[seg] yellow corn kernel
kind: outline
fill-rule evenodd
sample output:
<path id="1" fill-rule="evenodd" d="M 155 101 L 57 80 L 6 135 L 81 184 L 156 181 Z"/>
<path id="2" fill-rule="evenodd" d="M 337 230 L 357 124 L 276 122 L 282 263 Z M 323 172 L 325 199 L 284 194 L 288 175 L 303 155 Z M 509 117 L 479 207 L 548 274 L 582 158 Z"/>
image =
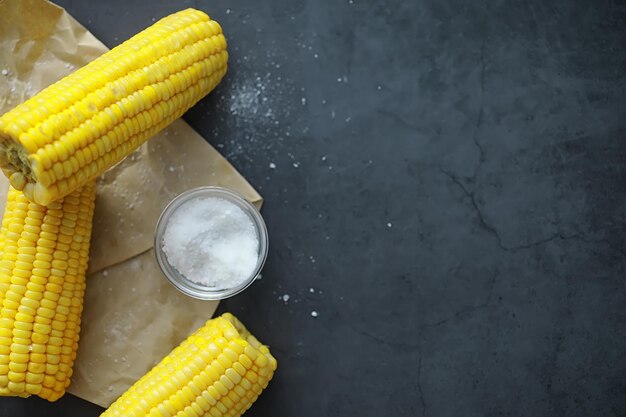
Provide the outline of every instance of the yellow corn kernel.
<path id="1" fill-rule="evenodd" d="M 174 350 L 116 401 L 101 417 L 128 416 L 146 417 L 159 416 L 206 416 L 221 417 L 232 416 L 239 417 L 250 407 L 264 387 L 263 384 L 271 379 L 276 368 L 276 361 L 271 355 L 268 349 L 259 343 L 233 315 L 226 313 L 220 317 L 210 320 Z M 267 375 L 264 379 L 254 377 L 254 381 L 244 378 L 252 371 L 245 371 L 253 365 L 260 371 Z M 255 352 L 254 361 L 244 352 Z M 235 341 L 236 347 L 228 343 Z M 266 360 L 259 360 L 261 356 Z"/>
<path id="2" fill-rule="evenodd" d="M 148 139 L 179 117 L 217 85 L 226 73 L 228 56 L 226 42 L 220 26 L 201 11 L 188 9 L 166 17 L 77 71 L 52 85 L 0 117 L 0 166 L 14 187 L 23 192 L 32 201 L 45 205 L 63 198 L 121 160 Z"/>

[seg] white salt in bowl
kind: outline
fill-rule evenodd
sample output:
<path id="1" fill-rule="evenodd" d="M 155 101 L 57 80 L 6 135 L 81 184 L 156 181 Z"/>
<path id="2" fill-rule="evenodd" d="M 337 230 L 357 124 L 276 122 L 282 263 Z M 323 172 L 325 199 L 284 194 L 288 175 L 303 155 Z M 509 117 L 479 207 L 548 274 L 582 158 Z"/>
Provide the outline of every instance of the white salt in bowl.
<path id="1" fill-rule="evenodd" d="M 220 300 L 236 295 L 248 287 L 259 277 L 268 253 L 268 235 L 266 226 L 260 213 L 254 206 L 238 194 L 228 189 L 219 187 L 199 187 L 184 192 L 172 200 L 165 208 L 158 219 L 155 232 L 155 252 L 158 264 L 169 282 L 181 292 L 196 299 L 209 300 Z M 173 233 L 166 233 L 173 215 L 175 219 L 183 219 L 182 210 L 188 209 L 196 201 L 208 199 L 220 199 L 218 208 L 228 206 L 225 202 L 234 205 L 234 209 L 239 208 L 252 223 L 258 242 L 258 247 L 256 263 L 249 273 L 239 279 L 226 282 L 218 279 L 219 285 L 202 284 L 197 280 L 191 280 L 179 271 L 172 263 L 185 262 L 184 266 L 197 261 L 210 263 L 208 256 L 200 260 L 202 248 L 196 248 L 194 243 L 192 250 L 185 252 L 185 256 L 181 259 L 180 255 L 171 254 L 173 262 L 168 258 L 168 250 L 172 252 Z M 245 225 L 232 224 L 232 228 L 249 226 L 244 217 L 238 216 L 235 220 L 239 219 Z M 201 240 L 205 246 L 210 246 L 211 241 Z M 210 277 L 203 277 L 202 281 L 212 281 Z M 175 243 L 179 243 L 182 236 L 178 235 Z M 239 265 L 230 265 L 236 270 Z M 228 228 L 228 224 L 221 226 Z M 171 242 L 166 242 L 166 237 Z M 229 265 L 225 265 L 228 271 Z"/>

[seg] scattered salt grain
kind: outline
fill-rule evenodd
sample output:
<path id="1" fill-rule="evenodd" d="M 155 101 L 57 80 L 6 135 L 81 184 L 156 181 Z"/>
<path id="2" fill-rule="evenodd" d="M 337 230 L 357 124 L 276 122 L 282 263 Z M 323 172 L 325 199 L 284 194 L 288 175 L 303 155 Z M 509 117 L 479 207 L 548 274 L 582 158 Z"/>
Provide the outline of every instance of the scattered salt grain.
<path id="1" fill-rule="evenodd" d="M 314 288 L 310 288 L 309 291 L 310 293 L 314 293 L 315 291 L 315 289 Z"/>
<path id="2" fill-rule="evenodd" d="M 281 297 L 282 299 L 285 303 L 289 301 L 290 297 L 288 294 L 285 294 Z"/>
<path id="3" fill-rule="evenodd" d="M 272 162 L 272 163 L 269 164 L 269 168 L 272 169 L 276 169 L 276 164 Z"/>
<path id="4" fill-rule="evenodd" d="M 102 275 L 106 277 L 107 275 L 108 277 L 108 271 L 106 270 L 105 269 L 102 273 Z"/>
<path id="5" fill-rule="evenodd" d="M 388 228 L 391 228 L 392 227 L 392 223 L 388 222 L 387 225 Z"/>
<path id="6" fill-rule="evenodd" d="M 175 172 L 175 168 L 172 166 L 171 166 L 168 168 L 170 172 Z"/>
<path id="7" fill-rule="evenodd" d="M 2 69 L 0 73 L 4 76 L 8 76 L 9 72 L 7 69 Z"/>
<path id="8" fill-rule="evenodd" d="M 230 14 L 231 13 L 231 9 L 226 9 L 226 14 Z"/>
<path id="9" fill-rule="evenodd" d="M 221 198 L 210 197 L 185 202 L 176 210 L 167 223 L 163 238 L 163 250 L 170 264 L 185 277 L 191 281 L 203 285 L 225 289 L 237 286 L 253 273 L 258 259 L 259 241 L 254 225 L 246 213 L 237 205 Z"/>
<path id="10" fill-rule="evenodd" d="M 315 318 L 318 317 L 318 312 L 316 311 L 312 311 L 311 314 L 311 316 Z"/>
<path id="11" fill-rule="evenodd" d="M 302 96 L 301 101 L 302 106 L 305 106 L 306 104 L 306 99 L 307 98 L 303 97 Z"/>
<path id="12" fill-rule="evenodd" d="M 299 162 L 294 162 L 293 165 L 294 168 L 299 168 L 300 164 Z"/>

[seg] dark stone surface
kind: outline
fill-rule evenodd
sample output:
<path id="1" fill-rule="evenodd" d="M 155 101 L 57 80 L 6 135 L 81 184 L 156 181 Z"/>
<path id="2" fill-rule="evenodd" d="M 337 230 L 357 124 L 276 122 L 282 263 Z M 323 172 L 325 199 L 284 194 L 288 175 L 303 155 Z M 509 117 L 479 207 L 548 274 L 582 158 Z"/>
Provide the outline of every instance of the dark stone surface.
<path id="1" fill-rule="evenodd" d="M 400 1 L 331 0 L 88 2 L 66 0 L 59 2 L 111 47 L 167 13 L 188 6 L 200 7 L 222 23 L 230 41 L 231 67 L 225 82 L 186 116 L 186 120 L 220 149 L 266 198 L 263 214 L 270 229 L 271 249 L 263 280 L 219 308 L 237 314 L 263 342 L 270 344 L 280 364 L 275 379 L 247 416 L 626 416 L 626 191 L 626 35 L 626 7 L 619 1 Z M 36 399 L 0 399 L 1 416 L 97 416 L 100 409 L 68 395 L 53 406 Z M 289 302 L 277 300 L 288 293 Z"/>

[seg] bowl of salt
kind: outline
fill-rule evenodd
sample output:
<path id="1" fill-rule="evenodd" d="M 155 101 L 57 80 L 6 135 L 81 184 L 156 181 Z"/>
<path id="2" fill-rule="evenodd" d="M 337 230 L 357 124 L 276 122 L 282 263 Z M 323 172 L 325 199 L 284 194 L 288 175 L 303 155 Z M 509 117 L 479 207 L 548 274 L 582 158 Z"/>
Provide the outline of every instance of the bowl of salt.
<path id="1" fill-rule="evenodd" d="M 206 300 L 220 300 L 238 294 L 258 279 L 268 253 L 268 232 L 262 217 L 258 210 L 240 195 L 228 189 L 219 187 L 199 187 L 184 192 L 172 200 L 163 211 L 157 222 L 155 233 L 155 252 L 158 263 L 168 281 L 181 292 L 194 298 Z"/>

